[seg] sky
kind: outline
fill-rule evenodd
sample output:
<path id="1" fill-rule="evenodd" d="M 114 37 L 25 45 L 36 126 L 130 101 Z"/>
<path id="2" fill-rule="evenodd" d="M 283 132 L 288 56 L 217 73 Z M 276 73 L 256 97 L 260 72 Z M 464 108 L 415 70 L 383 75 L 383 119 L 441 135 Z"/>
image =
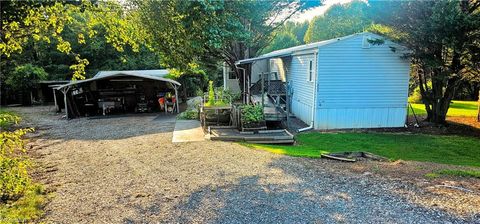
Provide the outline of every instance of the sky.
<path id="1" fill-rule="evenodd" d="M 328 8 L 335 4 L 341 3 L 342 4 L 347 3 L 353 1 L 351 0 L 325 0 L 322 6 L 315 7 L 295 16 L 291 19 L 289 20 L 296 22 L 301 22 L 308 21 L 312 19 L 316 16 L 322 15 Z"/>

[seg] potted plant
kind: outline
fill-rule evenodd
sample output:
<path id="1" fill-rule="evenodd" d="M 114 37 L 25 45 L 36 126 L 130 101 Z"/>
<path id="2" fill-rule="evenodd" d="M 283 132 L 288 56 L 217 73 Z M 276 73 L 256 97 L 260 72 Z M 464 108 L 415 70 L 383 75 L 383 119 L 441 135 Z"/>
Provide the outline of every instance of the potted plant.
<path id="1" fill-rule="evenodd" d="M 263 107 L 260 105 L 243 105 L 241 108 L 241 125 L 242 131 L 247 130 L 259 130 L 264 129 L 266 128 L 266 124 L 264 118 Z"/>
<path id="2" fill-rule="evenodd" d="M 204 96 L 204 101 L 202 109 L 200 113 L 201 113 L 202 123 L 215 123 L 217 126 L 222 124 L 227 126 L 230 120 L 231 109 L 229 100 L 224 97 L 223 91 L 218 90 L 218 88 L 216 92 L 213 86 L 213 81 L 209 81 L 209 87 L 208 92 Z"/>

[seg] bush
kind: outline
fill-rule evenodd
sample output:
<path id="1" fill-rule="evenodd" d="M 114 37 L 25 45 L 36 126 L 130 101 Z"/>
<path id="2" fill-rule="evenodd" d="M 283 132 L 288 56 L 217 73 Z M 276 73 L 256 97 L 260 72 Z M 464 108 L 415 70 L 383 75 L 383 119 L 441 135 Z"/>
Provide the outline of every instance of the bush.
<path id="1" fill-rule="evenodd" d="M 181 113 L 177 116 L 177 119 L 184 120 L 195 120 L 199 119 L 198 112 L 198 111 L 194 109 L 189 109 L 191 110 L 187 110 Z"/>
<path id="2" fill-rule="evenodd" d="M 213 81 L 209 81 L 209 87 L 208 96 L 208 100 L 205 104 L 205 106 L 214 106 L 215 104 L 215 94 L 213 86 Z"/>
<path id="3" fill-rule="evenodd" d="M 46 199 L 46 193 L 41 185 L 37 184 L 31 184 L 26 190 L 23 197 L 15 201 L 5 204 L 0 204 L 0 217 L 1 223 L 30 223 L 34 220 L 40 218 L 44 214 L 42 210 L 44 204 Z"/>
<path id="4" fill-rule="evenodd" d="M 21 129 L 10 132 L 10 131 L 0 132 L 0 198 L 4 201 L 17 198 L 22 195 L 30 183 L 30 179 L 27 172 L 30 165 L 30 161 L 25 156 L 26 151 L 25 147 L 25 143 L 22 137 L 28 132 L 33 131 L 33 129 Z"/>
<path id="5" fill-rule="evenodd" d="M 35 66 L 31 64 L 27 64 L 16 67 L 12 74 L 7 77 L 5 83 L 10 86 L 15 90 L 24 90 L 32 88 L 37 86 L 39 81 L 47 79 L 48 75 L 43 68 Z"/>
<path id="6" fill-rule="evenodd" d="M 219 106 L 224 106 L 228 105 L 230 100 L 226 100 L 225 98 L 230 99 L 228 95 L 225 95 L 225 91 L 222 89 L 218 89 L 217 87 L 216 91 L 213 86 L 213 81 L 209 81 L 208 101 L 206 102 L 205 102 L 204 106 L 208 107 Z"/>
<path id="7" fill-rule="evenodd" d="M 0 111 L 0 128 L 3 129 L 1 130 L 10 128 L 13 124 L 17 124 L 21 121 L 20 117 L 15 114 L 11 112 L 5 111 Z"/>
<path id="8" fill-rule="evenodd" d="M 241 93 L 235 93 L 233 92 L 229 89 L 225 90 L 224 91 L 224 95 L 228 97 L 232 102 L 234 102 L 241 99 Z"/>
<path id="9" fill-rule="evenodd" d="M 30 164 L 29 164 L 28 160 L 20 158 L 16 158 L 0 157 L 0 192 L 2 201 L 6 201 L 10 199 L 15 199 L 20 197 L 25 191 L 30 183 L 30 179 L 28 175 L 27 170 Z"/>
<path id="10" fill-rule="evenodd" d="M 263 120 L 264 119 L 263 108 L 261 105 L 243 105 L 241 108 L 241 119 L 244 124 L 247 124 L 259 122 Z"/>
<path id="11" fill-rule="evenodd" d="M 6 131 L 3 129 L 9 129 L 13 124 L 17 124 L 20 120 L 20 117 L 13 113 L 4 111 L 0 111 L 0 125 L 2 129 L 0 133 L 0 222 L 13 223 L 25 223 L 38 218 L 43 214 L 42 207 L 45 201 L 45 197 L 42 186 L 37 184 L 32 184 L 31 180 L 28 173 L 31 163 L 26 154 L 25 141 L 22 137 L 28 132 L 34 131 L 31 129 L 20 129 L 12 131 Z"/>

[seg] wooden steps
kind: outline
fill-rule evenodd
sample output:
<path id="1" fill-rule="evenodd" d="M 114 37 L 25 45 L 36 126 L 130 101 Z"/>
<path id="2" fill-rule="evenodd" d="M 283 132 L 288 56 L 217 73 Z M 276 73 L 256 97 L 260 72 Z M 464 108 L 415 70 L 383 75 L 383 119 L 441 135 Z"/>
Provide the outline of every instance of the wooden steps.
<path id="1" fill-rule="evenodd" d="M 211 140 L 230 141 L 243 142 L 263 144 L 294 144 L 294 136 L 286 130 L 264 130 L 256 132 L 241 132 L 235 128 L 221 127 L 212 127 L 212 125 L 209 129 L 210 137 Z"/>
<path id="2" fill-rule="evenodd" d="M 286 113 L 275 106 L 275 105 L 272 101 L 272 99 L 266 95 L 264 97 L 264 116 L 266 121 L 281 121 L 285 119 L 286 119 Z M 260 95 L 252 95 L 251 98 L 253 103 L 257 105 L 261 105 L 262 103 L 262 96 Z"/>

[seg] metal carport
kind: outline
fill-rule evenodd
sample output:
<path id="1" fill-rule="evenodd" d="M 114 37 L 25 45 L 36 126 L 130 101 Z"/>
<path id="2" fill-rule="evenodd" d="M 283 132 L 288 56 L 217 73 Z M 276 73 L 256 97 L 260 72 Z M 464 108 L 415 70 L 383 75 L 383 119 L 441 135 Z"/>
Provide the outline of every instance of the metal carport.
<path id="1" fill-rule="evenodd" d="M 93 78 L 82 80 L 73 80 L 67 84 L 55 86 L 53 89 L 63 92 L 66 116 L 68 119 L 69 115 L 67 100 L 68 96 L 72 95 L 72 90 L 76 90 L 78 92 L 85 93 L 92 90 L 88 87 L 93 85 L 94 86 L 99 82 L 114 81 L 121 82 L 126 84 L 131 83 L 132 86 L 136 87 L 136 83 L 142 82 L 145 83 L 160 82 L 165 83 L 165 85 L 173 88 L 175 92 L 176 99 L 175 105 L 177 113 L 179 112 L 178 89 L 181 85 L 180 83 L 172 79 L 164 78 L 170 73 L 165 69 L 161 70 L 140 70 L 118 71 L 102 71 L 97 73 Z M 143 89 L 139 89 L 139 91 L 144 91 Z"/>

